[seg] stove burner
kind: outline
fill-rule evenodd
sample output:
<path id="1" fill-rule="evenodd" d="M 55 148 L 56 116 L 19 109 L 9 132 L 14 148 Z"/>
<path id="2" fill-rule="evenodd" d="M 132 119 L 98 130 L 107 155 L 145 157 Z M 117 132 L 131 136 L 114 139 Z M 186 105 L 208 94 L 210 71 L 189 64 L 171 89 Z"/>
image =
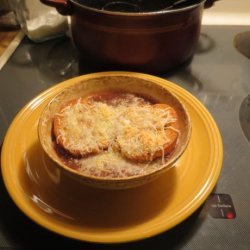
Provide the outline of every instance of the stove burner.
<path id="1" fill-rule="evenodd" d="M 242 54 L 248 58 L 250 59 L 250 31 L 245 31 L 247 32 L 240 33 L 235 36 L 234 43 L 235 48 Z"/>
<path id="2" fill-rule="evenodd" d="M 239 114 L 239 118 L 242 129 L 248 141 L 250 142 L 250 94 L 248 94 L 248 95 L 243 101 L 240 107 Z"/>

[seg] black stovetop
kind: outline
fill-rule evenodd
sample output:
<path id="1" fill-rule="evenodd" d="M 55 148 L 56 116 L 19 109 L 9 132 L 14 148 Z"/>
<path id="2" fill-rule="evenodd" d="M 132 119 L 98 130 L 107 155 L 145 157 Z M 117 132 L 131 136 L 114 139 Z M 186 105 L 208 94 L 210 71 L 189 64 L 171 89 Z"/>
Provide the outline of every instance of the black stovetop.
<path id="1" fill-rule="evenodd" d="M 39 248 L 57 247 L 71 249 L 97 248 L 104 249 L 189 249 L 250 249 L 250 216 L 249 212 L 250 202 L 249 176 L 250 158 L 250 143 L 242 131 L 240 120 L 244 120 L 245 126 L 249 125 L 250 109 L 249 102 L 246 98 L 250 92 L 250 59 L 240 50 L 241 45 L 236 38 L 238 34 L 248 31 L 250 27 L 244 26 L 203 26 L 199 43 L 193 59 L 171 72 L 162 73 L 158 75 L 183 87 L 197 97 L 207 108 L 214 118 L 220 130 L 224 146 L 224 155 L 222 172 L 215 188 L 205 205 L 199 209 L 189 218 L 171 230 L 151 238 L 133 243 L 114 245 L 100 245 L 76 241 L 59 236 L 40 227 L 26 217 L 15 205 L 8 194 L 0 177 L 0 249 Z M 69 38 L 62 37 L 39 44 L 36 44 L 25 38 L 7 63 L 0 72 L 0 143 L 2 142 L 9 125 L 16 114 L 23 106 L 41 92 L 57 83 L 80 74 L 89 73 L 88 69 L 79 69 L 77 54 Z M 222 200 L 232 209 L 226 218 L 219 218 L 216 208 L 216 200 Z M 245 111 L 239 112 L 243 102 Z M 245 117 L 238 118 L 241 112 Z"/>

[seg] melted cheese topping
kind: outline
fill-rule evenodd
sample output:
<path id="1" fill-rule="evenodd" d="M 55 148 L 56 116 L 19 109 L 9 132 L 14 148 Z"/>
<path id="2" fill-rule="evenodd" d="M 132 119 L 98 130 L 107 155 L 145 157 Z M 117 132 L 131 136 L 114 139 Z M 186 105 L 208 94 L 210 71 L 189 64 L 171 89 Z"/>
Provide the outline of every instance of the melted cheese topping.
<path id="1" fill-rule="evenodd" d="M 94 152 L 98 152 L 102 149 L 107 148 L 110 142 L 110 138 L 112 137 L 112 133 L 111 124 L 107 121 L 112 120 L 113 113 L 107 104 L 98 102 L 93 105 L 90 105 L 86 103 L 77 102 L 77 104 L 68 106 L 62 110 L 58 115 L 62 118 L 59 119 L 60 123 L 59 134 L 57 138 L 57 143 L 60 139 L 65 148 L 71 151 L 76 151 L 85 152 L 86 154 Z"/>
<path id="2" fill-rule="evenodd" d="M 176 118 L 171 113 L 171 108 L 167 106 L 166 108 L 156 108 L 144 99 L 128 93 L 125 98 L 115 98 L 108 102 L 102 101 L 95 101 L 88 98 L 88 102 L 77 101 L 74 105 L 69 105 L 62 109 L 57 115 L 59 118 L 59 127 L 56 140 L 62 142 L 64 148 L 70 152 L 75 151 L 84 156 L 90 153 L 99 153 L 90 157 L 84 157 L 80 159 L 71 158 L 69 165 L 73 165 L 86 174 L 93 176 L 120 178 L 126 176 L 140 175 L 145 171 L 150 172 L 157 165 L 151 164 L 155 151 L 161 151 L 162 163 L 164 165 L 164 146 L 169 140 L 166 133 L 166 129 L 176 122 Z M 131 156 L 133 160 L 145 154 L 150 155 L 150 159 L 146 163 L 131 162 L 122 156 Z"/>
<path id="3" fill-rule="evenodd" d="M 124 113 L 120 130 L 117 134 L 117 141 L 122 151 L 127 155 L 131 156 L 131 158 L 139 158 L 143 155 L 150 155 L 150 160 L 153 160 L 153 156 L 156 151 L 163 150 L 163 146 L 171 140 L 167 136 L 166 131 L 166 127 L 176 121 L 176 118 L 171 116 L 169 112 L 170 108 L 163 109 L 155 108 L 152 106 L 142 106 L 140 107 L 129 107 Z"/>

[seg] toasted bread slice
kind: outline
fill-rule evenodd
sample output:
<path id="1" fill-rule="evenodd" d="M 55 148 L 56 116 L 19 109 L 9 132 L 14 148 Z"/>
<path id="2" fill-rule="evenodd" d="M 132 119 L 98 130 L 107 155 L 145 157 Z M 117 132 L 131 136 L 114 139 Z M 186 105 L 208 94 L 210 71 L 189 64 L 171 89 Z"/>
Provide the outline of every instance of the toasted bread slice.
<path id="1" fill-rule="evenodd" d="M 92 104 L 87 101 L 80 98 L 67 103 L 54 117 L 53 126 L 53 130 L 57 143 L 70 154 L 77 157 L 81 156 L 85 156 L 91 154 L 95 154 L 107 148 L 110 142 L 110 137 L 109 132 L 108 121 L 110 118 L 110 114 L 106 104 L 102 103 L 98 103 Z"/>
<path id="2" fill-rule="evenodd" d="M 136 117 L 131 117 L 131 126 L 127 126 L 121 134 L 117 138 L 117 142 L 119 146 L 119 150 L 123 156 L 131 160 L 141 162 L 151 161 L 157 158 L 162 157 L 166 155 L 171 153 L 174 149 L 176 145 L 178 138 L 179 134 L 178 125 L 178 119 L 176 111 L 173 108 L 166 104 L 156 104 L 148 108 L 143 119 L 139 118 L 139 119 L 148 123 L 148 125 L 136 124 Z"/>

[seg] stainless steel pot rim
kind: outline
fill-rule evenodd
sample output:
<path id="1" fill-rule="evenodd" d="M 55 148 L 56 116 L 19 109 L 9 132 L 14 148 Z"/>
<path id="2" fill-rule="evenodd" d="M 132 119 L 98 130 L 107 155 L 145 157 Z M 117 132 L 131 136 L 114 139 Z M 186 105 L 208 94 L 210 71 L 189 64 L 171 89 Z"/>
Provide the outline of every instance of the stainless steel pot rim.
<path id="1" fill-rule="evenodd" d="M 149 12 L 126 12 L 112 11 L 100 9 L 95 8 L 83 5 L 73 0 L 68 0 L 71 2 L 75 5 L 81 8 L 94 12 L 102 14 L 117 16 L 129 16 L 134 17 L 153 16 L 157 15 L 170 14 L 175 13 L 188 11 L 192 9 L 194 9 L 199 6 L 201 6 L 205 4 L 206 0 L 201 0 L 199 3 L 188 6 L 182 8 L 174 9 L 161 10 Z"/>

